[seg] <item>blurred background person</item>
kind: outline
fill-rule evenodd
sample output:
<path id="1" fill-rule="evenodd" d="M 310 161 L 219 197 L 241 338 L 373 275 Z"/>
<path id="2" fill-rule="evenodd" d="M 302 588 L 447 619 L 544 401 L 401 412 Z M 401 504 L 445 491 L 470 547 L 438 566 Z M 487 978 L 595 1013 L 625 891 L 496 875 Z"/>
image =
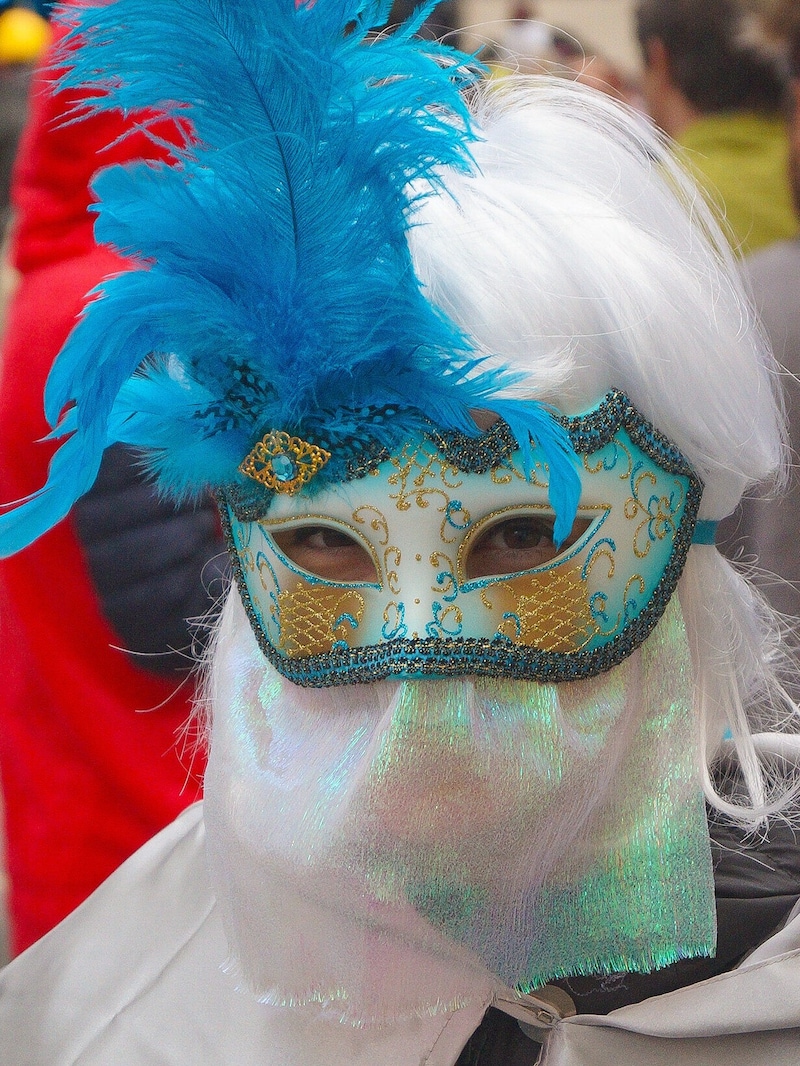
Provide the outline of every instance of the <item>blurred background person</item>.
<path id="1" fill-rule="evenodd" d="M 639 0 L 636 9 L 636 27 L 644 64 L 643 90 L 651 118 L 687 151 L 689 162 L 721 211 L 739 249 L 745 254 L 774 241 L 793 237 L 798 231 L 787 175 L 788 144 L 781 112 L 787 80 L 783 54 L 767 26 L 768 0 L 658 0 Z"/>
<path id="2" fill-rule="evenodd" d="M 620 68 L 578 34 L 551 24 L 538 18 L 538 8 L 522 5 L 514 10 L 512 18 L 480 27 L 484 31 L 488 31 L 489 40 L 480 52 L 480 57 L 490 68 L 494 77 L 502 77 L 511 74 L 552 74 L 581 82 L 635 106 L 641 106 L 637 88 Z"/>
<path id="3" fill-rule="evenodd" d="M 800 237 L 774 243 L 745 258 L 743 266 L 750 283 L 755 302 L 777 358 L 789 371 L 784 380 L 791 443 L 795 451 L 788 492 L 779 499 L 745 499 L 740 508 L 724 525 L 725 547 L 728 554 L 755 563 L 760 572 L 760 584 L 772 604 L 794 620 L 800 613 L 800 555 L 797 544 L 800 533 L 800 481 L 797 468 L 797 449 L 800 444 L 800 256 Z M 774 30 L 787 40 L 791 74 L 786 104 L 789 145 L 788 170 L 797 216 L 800 220 L 800 0 L 780 0 L 774 15 Z"/>
<path id="4" fill-rule="evenodd" d="M 186 619 L 203 615 L 222 588 L 215 562 L 224 550 L 213 505 L 192 510 L 161 502 L 141 475 L 135 455 L 118 446 L 106 458 L 97 484 L 78 511 L 40 539 L 23 562 L 15 558 L 0 563 L 0 652 L 4 667 L 0 694 L 0 777 L 4 795 L 12 953 L 21 951 L 64 917 L 129 855 L 199 795 L 204 760 L 187 731 L 193 697 L 191 635 Z M 12 190 L 15 220 L 9 257 L 20 279 L 8 307 L 0 367 L 0 499 L 11 502 L 37 490 L 53 450 L 49 443 L 29 444 L 47 433 L 41 394 L 51 363 L 79 314 L 86 292 L 130 264 L 94 242 L 89 181 L 98 167 L 134 157 L 165 158 L 169 149 L 128 128 L 120 116 L 106 115 L 68 124 L 63 120 L 76 99 L 49 93 L 49 55 L 34 82 L 29 121 L 21 141 Z M 184 133 L 163 120 L 156 131 L 166 143 Z"/>

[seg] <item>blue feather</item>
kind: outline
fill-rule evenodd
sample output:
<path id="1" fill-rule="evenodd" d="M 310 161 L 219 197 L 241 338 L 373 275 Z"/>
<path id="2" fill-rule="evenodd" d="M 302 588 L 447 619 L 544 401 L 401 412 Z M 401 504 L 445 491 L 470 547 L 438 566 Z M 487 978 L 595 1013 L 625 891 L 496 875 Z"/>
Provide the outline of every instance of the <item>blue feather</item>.
<path id="1" fill-rule="evenodd" d="M 517 379 L 511 372 L 483 369 L 467 337 L 422 295 L 405 238 L 420 196 L 435 194 L 445 168 L 469 170 L 471 131 L 461 89 L 476 76 L 467 56 L 412 35 L 436 3 L 430 0 L 397 32 L 367 40 L 388 18 L 389 0 L 251 0 L 175 0 L 159 5 L 149 0 L 95 0 L 69 10 L 62 88 L 80 90 L 91 113 L 115 108 L 130 116 L 169 115 L 192 127 L 169 163 L 114 166 L 96 176 L 97 238 L 130 258 L 132 268 L 98 289 L 54 365 L 45 394 L 46 414 L 57 435 L 69 434 L 51 467 L 48 483 L 11 523 L 34 538 L 93 481 L 103 447 L 120 440 L 141 448 L 162 492 L 181 498 L 237 484 L 239 462 L 263 433 L 275 428 L 300 433 L 323 406 L 330 446 L 352 445 L 353 412 L 392 404 L 405 414 L 364 430 L 390 449 L 421 419 L 475 434 L 470 409 L 499 407 L 494 397 Z M 574 493 L 560 428 L 540 406 L 504 403 L 505 416 L 529 461 L 531 435 L 541 445 L 551 469 L 551 493 L 563 533 Z M 0 551 L 20 540 L 0 516 Z"/>
<path id="2" fill-rule="evenodd" d="M 581 482 L 577 467 L 577 458 L 567 431 L 544 404 L 495 398 L 491 403 L 492 410 L 507 422 L 520 448 L 524 474 L 530 480 L 534 458 L 532 444 L 539 447 L 548 466 L 548 496 L 556 518 L 553 533 L 555 543 L 558 548 L 569 535 L 575 518 L 581 491 Z"/>
<path id="3" fill-rule="evenodd" d="M 97 448 L 92 440 L 71 436 L 61 446 L 52 458 L 47 485 L 43 489 L 27 498 L 12 510 L 0 515 L 0 543 L 3 557 L 14 554 L 66 517 L 75 501 L 91 488 L 97 475 L 105 444 Z"/>

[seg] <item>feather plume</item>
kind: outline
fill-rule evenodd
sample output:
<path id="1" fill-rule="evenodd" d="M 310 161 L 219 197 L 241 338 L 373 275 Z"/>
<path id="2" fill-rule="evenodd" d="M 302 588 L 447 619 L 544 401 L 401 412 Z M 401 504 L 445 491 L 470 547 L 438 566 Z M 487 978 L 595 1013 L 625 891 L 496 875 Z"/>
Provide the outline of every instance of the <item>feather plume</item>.
<path id="1" fill-rule="evenodd" d="M 388 18 L 389 0 L 175 0 L 156 6 L 149 0 L 92 0 L 70 11 L 61 88 L 80 90 L 89 113 L 115 108 L 130 116 L 169 115 L 188 133 L 167 164 L 138 163 L 108 168 L 95 178 L 97 239 L 130 258 L 132 269 L 103 283 L 60 353 L 47 384 L 44 407 L 55 436 L 69 435 L 52 465 L 47 485 L 14 513 L 0 517 L 0 552 L 15 550 L 57 521 L 94 480 L 103 449 L 118 440 L 140 447 L 161 490 L 179 499 L 238 485 L 238 463 L 266 431 L 279 428 L 313 440 L 323 411 L 327 446 L 335 454 L 345 442 L 352 448 L 354 411 L 363 415 L 357 429 L 362 445 L 391 447 L 423 420 L 475 434 L 470 408 L 496 408 L 491 400 L 517 380 L 509 371 L 484 369 L 463 333 L 423 296 L 405 239 L 418 199 L 439 191 L 443 172 L 471 168 L 469 119 L 460 91 L 475 75 L 466 56 L 413 35 L 436 2 L 432 0 L 396 32 L 368 39 Z M 551 482 L 561 484 L 557 536 L 569 529 L 577 500 L 577 477 L 565 434 L 541 407 L 504 400 L 504 414 L 528 456 L 532 431 L 551 466 Z M 401 414 L 395 419 L 370 417 L 389 404 Z M 329 479 L 343 474 L 335 458 L 322 473 Z"/>

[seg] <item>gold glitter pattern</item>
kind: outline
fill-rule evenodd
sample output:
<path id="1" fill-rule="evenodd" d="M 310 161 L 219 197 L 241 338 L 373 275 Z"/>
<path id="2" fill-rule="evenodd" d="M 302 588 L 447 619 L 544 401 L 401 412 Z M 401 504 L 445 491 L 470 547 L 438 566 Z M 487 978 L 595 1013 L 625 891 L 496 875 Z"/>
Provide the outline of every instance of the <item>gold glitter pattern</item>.
<path id="1" fill-rule="evenodd" d="M 463 476 L 451 462 L 438 452 L 433 441 L 412 441 L 403 446 L 398 456 L 393 456 L 390 461 L 395 470 L 389 477 L 389 484 L 398 491 L 389 494 L 399 510 L 408 510 L 414 501 L 417 507 L 426 508 L 433 502 L 439 502 L 439 511 L 446 512 L 451 501 L 450 490 L 459 488 L 463 483 Z"/>
<path id="2" fill-rule="evenodd" d="M 555 568 L 532 574 L 525 574 L 482 590 L 482 600 L 489 609 L 500 609 L 503 613 L 503 620 L 497 632 L 515 644 L 537 647 L 547 652 L 573 652 L 586 646 L 597 631 L 597 626 L 592 617 L 588 599 L 586 583 L 582 580 L 579 566 Z"/>
<path id="3" fill-rule="evenodd" d="M 633 546 L 637 558 L 643 559 L 647 557 L 654 542 L 662 540 L 666 537 L 674 537 L 677 531 L 678 523 L 684 506 L 685 494 L 679 481 L 675 479 L 670 487 L 670 493 L 657 491 L 657 480 L 651 471 L 645 471 L 631 478 L 632 494 L 625 504 L 625 513 L 628 518 L 641 518 L 634 533 Z"/>
<path id="4" fill-rule="evenodd" d="M 280 616 L 280 635 L 279 650 L 291 658 L 328 652 L 339 642 L 347 644 L 348 638 L 356 631 L 364 613 L 364 597 L 354 590 L 345 590 L 309 584 L 300 580 L 293 589 L 279 594 L 278 601 Z"/>

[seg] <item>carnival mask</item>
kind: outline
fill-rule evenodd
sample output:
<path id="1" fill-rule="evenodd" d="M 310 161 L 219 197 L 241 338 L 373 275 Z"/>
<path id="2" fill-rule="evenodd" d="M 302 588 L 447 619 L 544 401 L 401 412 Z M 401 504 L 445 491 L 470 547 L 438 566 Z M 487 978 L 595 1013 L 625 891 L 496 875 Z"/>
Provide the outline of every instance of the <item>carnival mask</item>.
<path id="1" fill-rule="evenodd" d="M 366 466 L 361 478 L 311 491 L 266 497 L 263 514 L 245 516 L 232 500 L 223 500 L 222 509 L 239 590 L 262 650 L 283 675 L 297 684 L 318 687 L 391 678 L 482 676 L 558 682 L 593 677 L 625 659 L 653 630 L 677 584 L 695 528 L 702 485 L 681 453 L 641 417 L 624 394 L 614 391 L 583 416 L 562 419 L 577 456 L 582 491 L 572 529 L 560 545 L 555 542 L 548 467 L 535 446 L 531 476 L 526 477 L 513 436 L 501 420 L 478 439 L 435 431 L 412 438 L 394 455 Z M 293 458 L 281 453 L 272 460 L 276 471 L 292 466 Z"/>

